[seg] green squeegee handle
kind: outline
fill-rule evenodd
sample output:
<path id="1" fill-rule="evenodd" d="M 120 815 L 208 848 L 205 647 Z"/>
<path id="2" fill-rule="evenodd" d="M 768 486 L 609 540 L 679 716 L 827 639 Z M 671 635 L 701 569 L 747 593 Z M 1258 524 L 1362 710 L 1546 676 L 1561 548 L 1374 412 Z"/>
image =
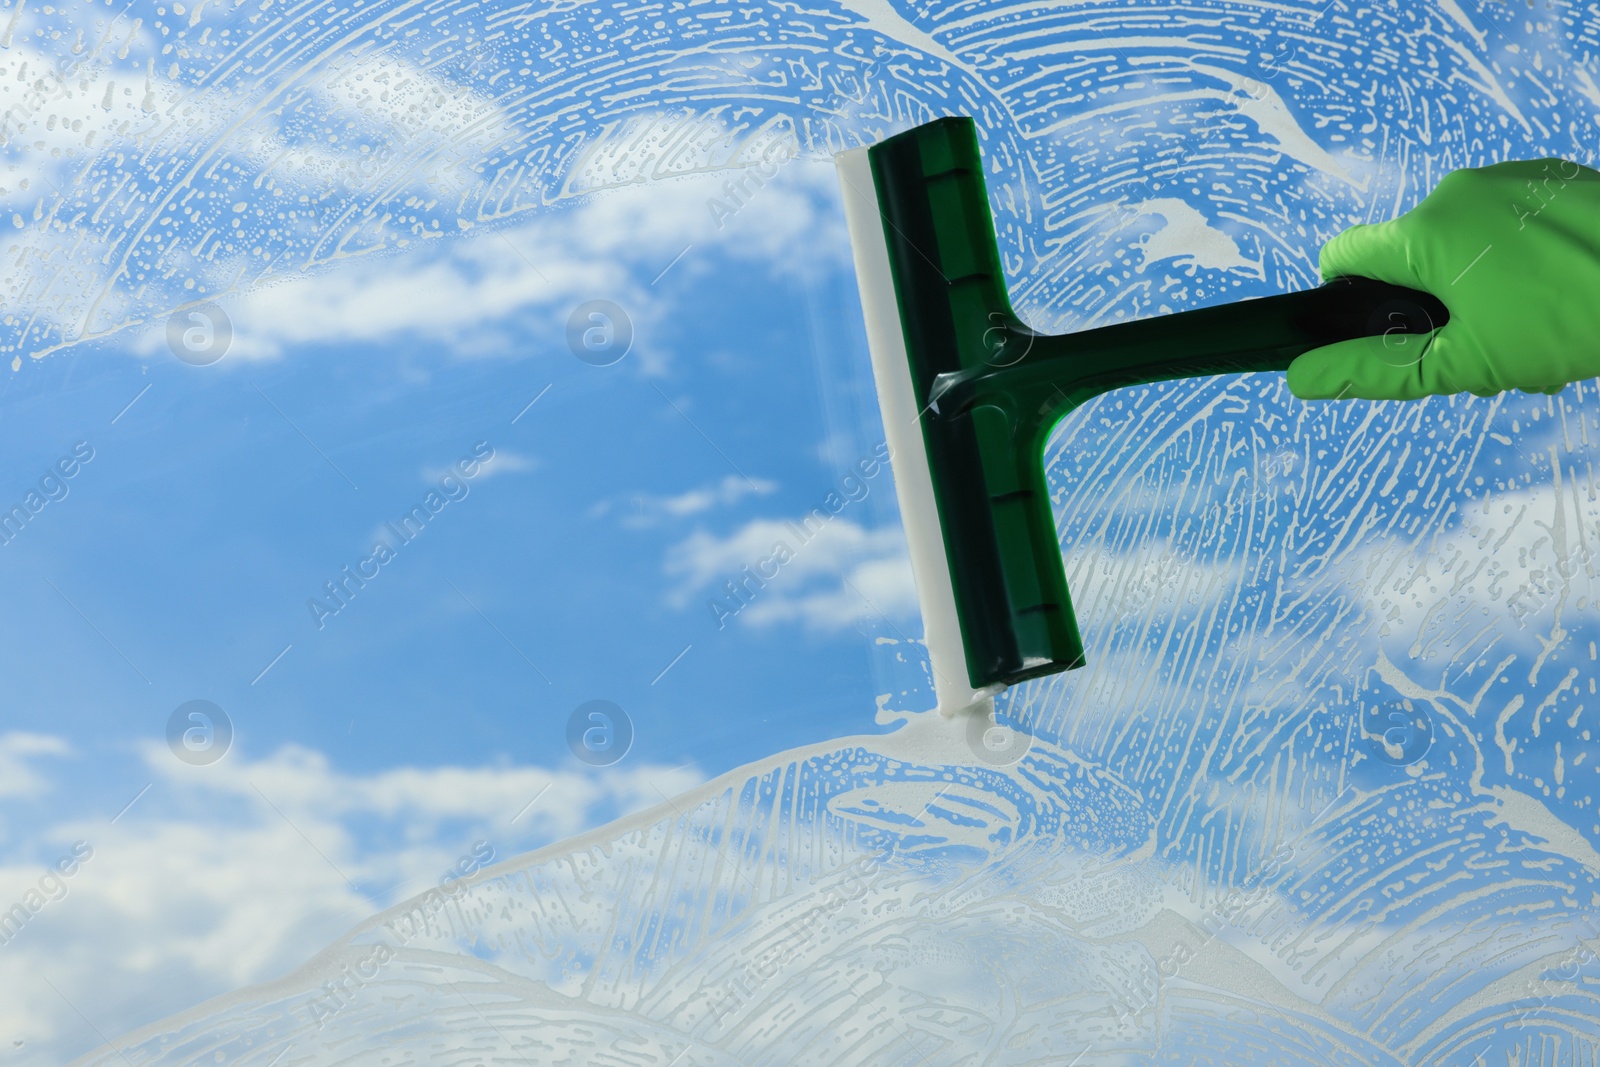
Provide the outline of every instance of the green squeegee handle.
<path id="1" fill-rule="evenodd" d="M 1443 303 L 1426 293 L 1363 278 L 1340 279 L 1314 289 L 1177 313 L 1062 335 L 1039 334 L 1021 322 L 1012 308 L 1000 260 L 974 124 L 967 117 L 937 120 L 886 140 L 869 151 L 906 347 L 953 586 L 970 681 L 974 688 L 1015 682 L 1084 665 L 1083 647 L 1066 586 L 1061 547 L 1043 467 L 1043 449 L 1056 423 L 1071 410 L 1109 389 L 1156 381 L 1252 371 L 1283 371 L 1298 354 L 1333 342 L 1363 336 L 1394 336 L 1397 360 L 1422 351 L 1420 340 L 1406 337 L 1445 325 L 1450 315 Z"/>

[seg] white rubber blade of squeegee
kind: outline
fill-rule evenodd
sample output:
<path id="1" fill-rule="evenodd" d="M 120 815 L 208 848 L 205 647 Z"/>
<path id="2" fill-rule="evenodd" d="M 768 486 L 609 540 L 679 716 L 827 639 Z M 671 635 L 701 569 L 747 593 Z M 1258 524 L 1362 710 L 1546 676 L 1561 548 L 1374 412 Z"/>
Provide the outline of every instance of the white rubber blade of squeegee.
<path id="1" fill-rule="evenodd" d="M 876 386 L 921 613 L 939 711 L 946 716 L 983 704 L 1005 688 L 1002 684 L 976 690 L 970 685 L 948 559 L 938 516 L 935 496 L 899 313 L 881 215 L 866 148 L 847 151 L 836 157 Z"/>

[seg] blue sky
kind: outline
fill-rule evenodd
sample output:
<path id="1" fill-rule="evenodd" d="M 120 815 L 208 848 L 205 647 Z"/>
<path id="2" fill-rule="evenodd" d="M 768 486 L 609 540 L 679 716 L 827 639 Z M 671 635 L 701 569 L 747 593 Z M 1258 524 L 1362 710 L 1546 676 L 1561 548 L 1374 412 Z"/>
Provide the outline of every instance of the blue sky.
<path id="1" fill-rule="evenodd" d="M 170 707 L 195 696 L 217 701 L 235 717 L 242 753 L 305 742 L 355 771 L 409 761 L 468 763 L 503 758 L 552 766 L 565 761 L 564 718 L 586 698 L 611 698 L 636 718 L 638 758 L 722 770 L 763 752 L 857 727 L 841 709 L 872 690 L 864 639 L 845 611 L 760 621 L 761 596 L 720 630 L 706 601 L 740 570 L 727 542 L 751 521 L 804 515 L 875 445 L 860 323 L 835 224 L 804 252 L 805 270 L 756 268 L 723 245 L 744 237 L 737 229 L 703 238 L 651 289 L 648 277 L 667 263 L 642 250 L 624 288 L 650 294 L 635 323 L 635 350 L 609 368 L 583 364 L 547 325 L 566 305 L 541 306 L 536 295 L 499 317 L 461 316 L 471 349 L 374 326 L 375 338 L 283 341 L 253 330 L 253 310 L 235 308 L 240 352 L 278 344 L 277 352 L 188 367 L 155 343 L 123 341 L 31 366 L 8 382 L 6 432 L 14 497 L 79 439 L 96 450 L 69 488 L 4 549 L 9 596 L 30 606 L 10 641 L 38 651 L 10 680 L 24 729 L 49 730 L 72 705 L 71 729 L 109 753 L 162 725 Z M 321 626 L 306 605 L 343 567 L 369 555 L 376 531 L 420 502 L 444 470 L 484 442 L 496 458 L 386 567 Z M 361 264 L 353 273 L 403 292 L 403 281 L 466 257 L 442 254 Z M 894 516 L 887 475 L 839 521 L 878 531 Z M 770 195 L 830 210 L 826 182 L 811 179 Z M 489 236 L 474 242 L 528 276 L 513 247 Z M 358 280 L 339 292 L 337 314 L 353 314 L 365 296 Z M 538 256 L 539 229 L 509 236 Z M 131 781 L 102 781 L 108 803 Z M 909 621 L 897 590 L 893 617 Z M 795 595 L 775 580 L 772 600 Z"/>
<path id="2" fill-rule="evenodd" d="M 18 880 L 79 838 L 100 844 L 77 892 L 25 933 L 39 949 L 131 906 L 181 910 L 186 893 L 155 874 L 150 849 L 200 865 L 225 836 L 240 879 L 289 864 L 315 872 L 272 893 L 283 913 L 244 964 L 235 949 L 202 959 L 137 936 L 173 983 L 164 995 L 123 979 L 82 985 L 116 1030 L 292 965 L 375 907 L 404 897 L 484 839 L 502 858 L 663 800 L 694 782 L 789 747 L 876 729 L 876 694 L 919 684 L 921 668 L 874 639 L 919 633 L 887 469 L 866 480 L 831 525 L 721 625 L 707 602 L 758 561 L 882 442 L 830 165 L 796 162 L 719 229 L 703 181 L 601 199 L 527 225 L 400 258 L 378 259 L 223 305 L 236 331 L 227 356 L 203 368 L 174 358 L 162 329 L 116 337 L 65 357 L 29 363 L 4 383 L 5 498 L 19 500 L 81 440 L 94 454 L 0 552 L 9 665 L 6 763 L 16 784 L 0 801 Z M 399 520 L 473 451 L 494 456 L 332 616 L 307 608 Z M 223 707 L 235 729 L 232 751 L 214 767 L 186 767 L 164 748 L 168 716 L 194 698 Z M 584 299 L 614 300 L 634 323 L 633 349 L 610 367 L 584 363 L 567 346 L 565 318 Z M 632 718 L 633 748 L 615 767 L 587 767 L 567 747 L 567 720 L 581 703 L 611 700 Z M 510 294 L 486 311 L 469 305 L 483 289 Z M 406 323 L 427 302 L 439 303 L 424 331 Z M 148 880 L 166 903 L 132 904 Z M 639 225 L 643 203 L 656 203 L 654 232 Z M 929 700 L 916 688 L 897 707 Z"/>

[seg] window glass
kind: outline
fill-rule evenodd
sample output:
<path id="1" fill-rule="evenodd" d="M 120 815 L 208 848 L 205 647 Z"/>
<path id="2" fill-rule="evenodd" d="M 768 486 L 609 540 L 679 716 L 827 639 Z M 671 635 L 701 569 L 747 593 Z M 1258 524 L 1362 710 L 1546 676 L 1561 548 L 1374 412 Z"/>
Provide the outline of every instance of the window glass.
<path id="1" fill-rule="evenodd" d="M 946 114 L 976 119 L 1002 257 L 1020 313 L 1053 333 L 1314 286 L 1319 245 L 1349 224 L 1393 218 L 1455 168 L 1553 155 L 1593 163 L 1595 15 L 1582 9 L 1400 4 L 989 5 L 202 3 L 15 7 L 3 37 L 5 309 L 0 558 L 7 693 L 0 754 L 0 1035 L 16 1064 L 435 1062 L 747 1064 L 1588 1062 L 1596 1043 L 1595 609 L 1594 382 L 1553 395 L 1305 404 L 1274 374 L 1173 382 L 1112 392 L 1067 416 L 1047 446 L 1047 471 L 1089 666 L 1007 691 L 992 718 L 936 716 L 831 155 Z"/>

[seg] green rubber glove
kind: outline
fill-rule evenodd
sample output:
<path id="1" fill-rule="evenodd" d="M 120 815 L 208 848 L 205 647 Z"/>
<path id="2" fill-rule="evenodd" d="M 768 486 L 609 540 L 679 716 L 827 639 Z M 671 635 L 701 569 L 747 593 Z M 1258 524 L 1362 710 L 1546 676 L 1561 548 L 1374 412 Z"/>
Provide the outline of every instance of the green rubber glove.
<path id="1" fill-rule="evenodd" d="M 1600 376 L 1600 172 L 1558 158 L 1454 171 L 1412 210 L 1392 221 L 1352 227 L 1331 239 L 1320 252 L 1322 278 L 1357 275 L 1427 291 L 1440 299 L 1451 312 L 1448 324 L 1427 334 L 1359 338 L 1309 351 L 1295 360 L 1287 371 L 1290 390 L 1301 399 L 1407 399 L 1465 391 L 1484 397 L 1510 389 L 1556 393 L 1569 382 Z"/>

